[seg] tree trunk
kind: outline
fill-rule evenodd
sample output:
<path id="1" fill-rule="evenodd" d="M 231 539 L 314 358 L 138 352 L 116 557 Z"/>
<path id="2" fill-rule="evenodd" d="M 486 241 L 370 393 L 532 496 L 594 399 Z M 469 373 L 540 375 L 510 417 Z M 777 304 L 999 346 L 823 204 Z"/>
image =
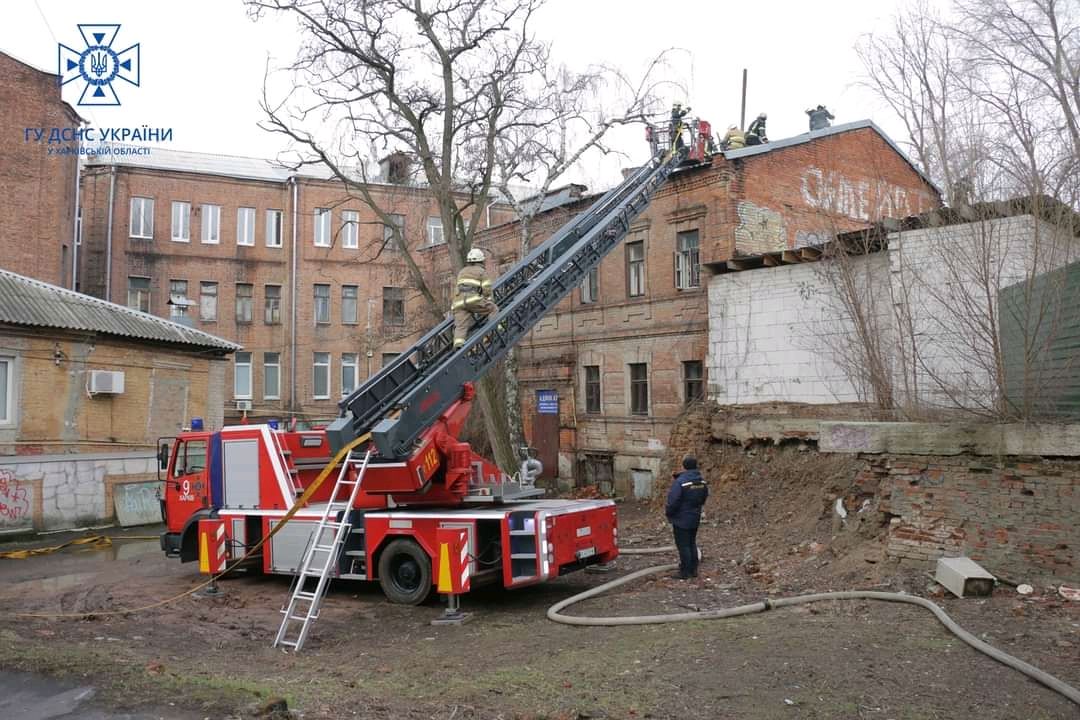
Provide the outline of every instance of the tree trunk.
<path id="1" fill-rule="evenodd" d="M 526 444 L 523 427 L 520 392 L 518 377 L 518 348 L 515 346 L 510 349 L 504 361 L 502 376 L 508 435 L 511 447 L 516 449 Z"/>
<path id="2" fill-rule="evenodd" d="M 485 428 L 492 447 L 494 462 L 505 472 L 511 475 L 517 471 L 518 461 L 506 427 L 508 427 L 505 406 L 500 400 L 498 372 L 491 372 L 481 378 L 477 386 L 477 396 L 483 416 Z"/>

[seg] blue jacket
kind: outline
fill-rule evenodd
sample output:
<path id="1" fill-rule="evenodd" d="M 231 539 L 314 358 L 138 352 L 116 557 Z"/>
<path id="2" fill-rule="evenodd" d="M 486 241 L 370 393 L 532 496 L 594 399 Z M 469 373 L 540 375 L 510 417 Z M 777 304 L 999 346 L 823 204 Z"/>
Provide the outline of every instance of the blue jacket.
<path id="1" fill-rule="evenodd" d="M 698 527 L 702 508 L 708 496 L 708 487 L 699 470 L 685 470 L 673 479 L 666 501 L 666 516 L 673 526 L 683 529 L 692 529 Z"/>

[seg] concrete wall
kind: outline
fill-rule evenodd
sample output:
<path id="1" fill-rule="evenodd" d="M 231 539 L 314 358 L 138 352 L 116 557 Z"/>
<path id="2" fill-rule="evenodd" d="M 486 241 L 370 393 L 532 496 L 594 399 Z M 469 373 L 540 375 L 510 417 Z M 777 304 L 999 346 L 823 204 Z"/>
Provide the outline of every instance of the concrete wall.
<path id="1" fill-rule="evenodd" d="M 155 454 L 151 452 L 118 452 L 101 454 L 0 457 L 0 534 L 82 527 L 112 522 L 116 515 L 114 498 L 118 495 L 117 485 L 137 485 L 141 494 L 157 491 Z M 152 504 L 152 499 L 141 497 L 140 505 Z M 126 499 L 130 493 L 118 493 Z"/>
<path id="2" fill-rule="evenodd" d="M 707 359 L 708 397 L 723 405 L 780 401 L 824 404 L 865 401 L 869 394 L 849 372 L 845 371 L 844 358 L 850 355 L 849 343 L 855 328 L 827 289 L 818 264 L 802 264 L 720 275 L 709 280 L 709 350 Z M 887 258 L 880 254 L 851 259 L 859 274 L 872 278 L 888 278 Z"/>
<path id="3" fill-rule="evenodd" d="M 898 402 L 929 407 L 992 410 L 998 388 L 993 360 L 998 316 L 997 291 L 1024 278 L 1034 268 L 1041 272 L 1066 264 L 1080 249 L 1075 239 L 1060 234 L 1047 224 L 1028 215 L 890 234 L 888 252 L 846 258 L 860 295 L 860 306 L 881 340 Z M 723 405 L 774 401 L 828 403 L 871 400 L 855 328 L 836 288 L 837 266 L 828 260 L 816 263 L 785 265 L 713 276 L 709 282 L 709 355 L 707 361 L 710 398 Z"/>

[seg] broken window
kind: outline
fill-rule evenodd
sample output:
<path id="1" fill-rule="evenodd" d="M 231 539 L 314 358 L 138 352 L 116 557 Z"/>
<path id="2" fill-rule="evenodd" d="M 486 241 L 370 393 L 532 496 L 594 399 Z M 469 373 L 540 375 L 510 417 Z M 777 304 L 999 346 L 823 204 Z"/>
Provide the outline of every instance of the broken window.
<path id="1" fill-rule="evenodd" d="M 630 373 L 630 413 L 634 415 L 647 415 L 649 411 L 648 398 L 648 368 L 646 363 L 630 363 L 629 367 Z"/>
<path id="2" fill-rule="evenodd" d="M 236 322 L 239 324 L 247 324 L 252 322 L 253 312 L 253 284 L 238 283 L 236 286 Z"/>
<path id="3" fill-rule="evenodd" d="M 581 303 L 586 304 L 595 303 L 598 299 L 599 284 L 598 281 L 598 268 L 594 267 L 588 273 L 581 286 Z"/>
<path id="4" fill-rule="evenodd" d="M 214 282 L 200 282 L 200 319 L 205 322 L 212 322 L 216 321 L 217 311 L 218 289 L 218 283 Z"/>
<path id="5" fill-rule="evenodd" d="M 644 240 L 626 244 L 627 278 L 627 291 L 628 297 L 637 297 L 645 295 L 645 257 Z"/>
<path id="6" fill-rule="evenodd" d="M 383 287 L 383 326 L 403 326 L 405 323 L 405 289 L 397 287 Z"/>
<path id="7" fill-rule="evenodd" d="M 684 402 L 687 404 L 700 399 L 704 396 L 704 386 L 703 365 L 702 361 L 686 361 L 682 363 L 683 369 Z"/>

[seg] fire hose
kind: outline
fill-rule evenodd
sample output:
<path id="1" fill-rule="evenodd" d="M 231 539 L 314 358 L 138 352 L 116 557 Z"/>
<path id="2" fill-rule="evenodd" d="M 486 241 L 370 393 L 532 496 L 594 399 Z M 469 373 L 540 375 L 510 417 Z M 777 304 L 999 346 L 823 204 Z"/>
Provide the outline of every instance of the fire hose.
<path id="1" fill-rule="evenodd" d="M 1045 672 L 979 639 L 961 627 L 936 604 L 924 598 L 903 593 L 872 591 L 847 591 L 816 593 L 782 598 L 772 598 L 736 607 L 690 612 L 654 615 L 599 617 L 564 615 L 561 611 L 573 605 L 644 577 L 678 569 L 678 565 L 673 563 L 646 568 L 600 585 L 554 604 L 547 610 L 547 617 L 554 622 L 582 626 L 623 626 L 719 619 L 759 613 L 773 609 L 830 600 L 872 600 L 916 605 L 930 611 L 951 633 L 976 650 L 1042 684 L 1080 706 L 1080 690 Z M 619 554 L 628 555 L 656 554 L 674 551 L 674 545 L 655 548 L 621 549 Z"/>

